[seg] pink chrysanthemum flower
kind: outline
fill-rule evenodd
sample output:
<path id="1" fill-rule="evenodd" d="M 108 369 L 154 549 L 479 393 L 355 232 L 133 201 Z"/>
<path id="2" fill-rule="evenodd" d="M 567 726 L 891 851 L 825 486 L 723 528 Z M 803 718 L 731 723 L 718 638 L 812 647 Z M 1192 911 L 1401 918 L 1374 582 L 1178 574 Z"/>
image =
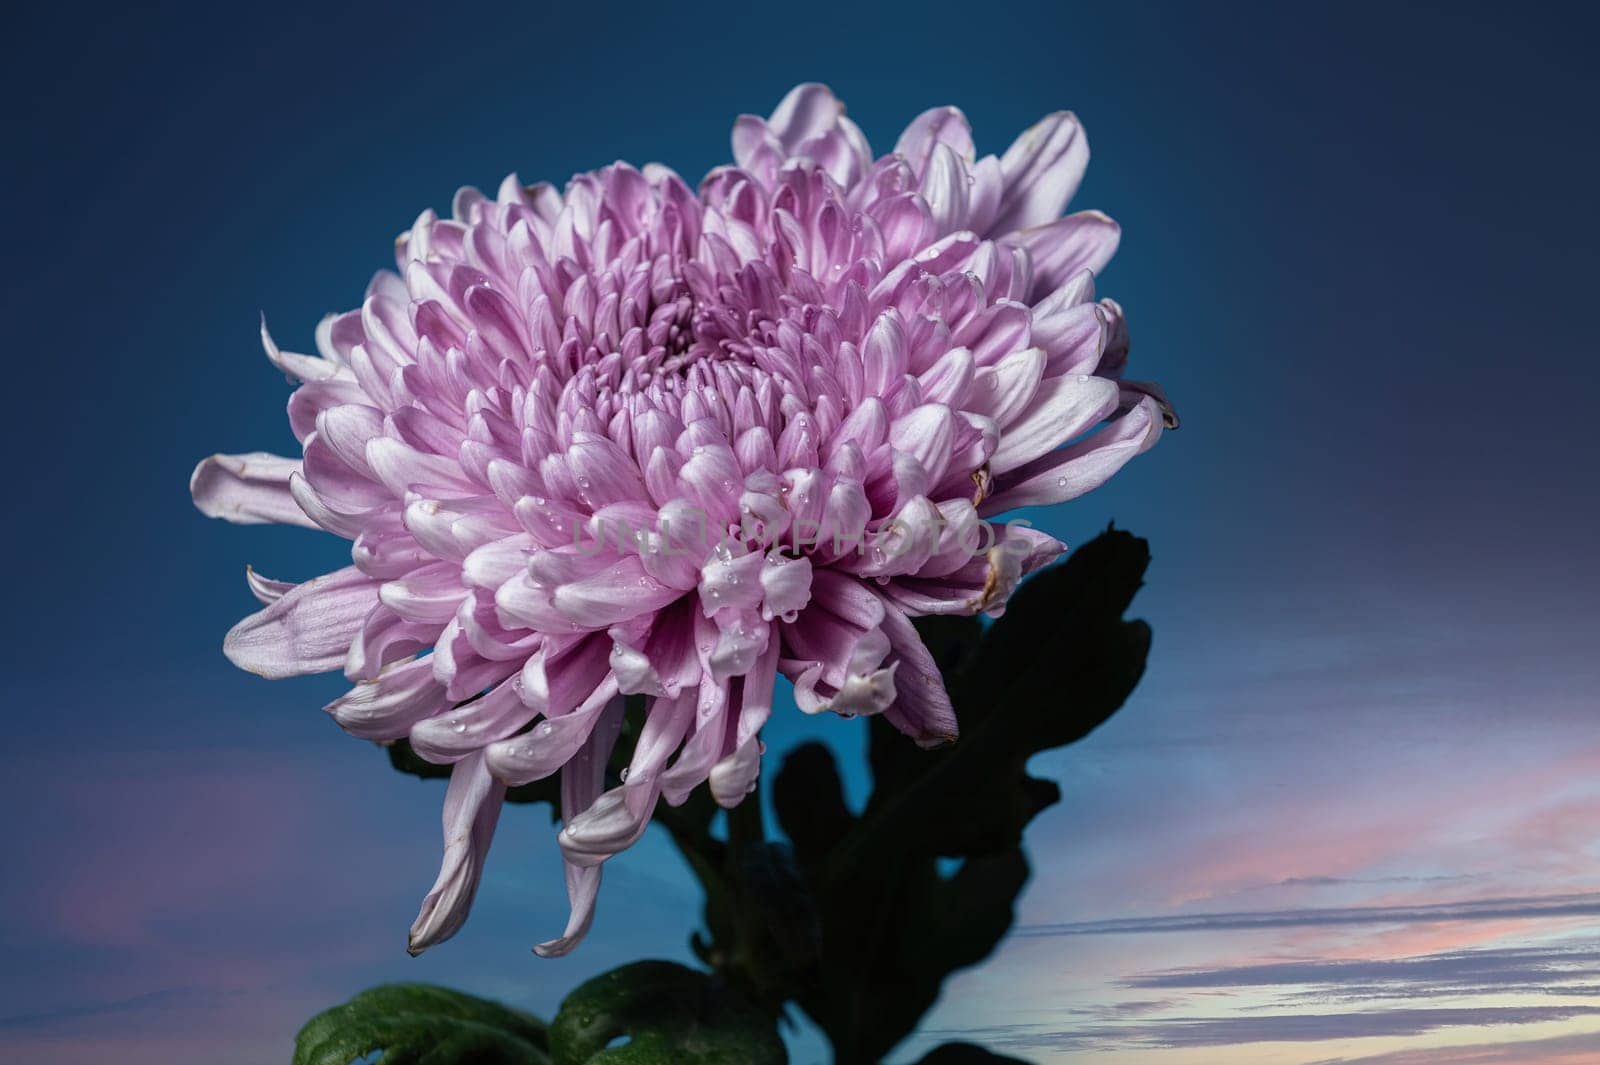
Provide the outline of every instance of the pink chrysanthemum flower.
<path id="1" fill-rule="evenodd" d="M 224 642 L 230 660 L 269 679 L 342 669 L 355 686 L 326 709 L 350 734 L 381 742 L 406 737 L 421 757 L 454 767 L 445 802 L 444 866 L 410 933 L 414 953 L 455 933 L 470 907 L 506 788 L 561 772 L 570 923 L 540 954 L 568 952 L 590 926 L 603 862 L 641 836 L 659 796 L 679 804 L 702 782 L 727 807 L 753 789 L 778 672 L 806 713 L 879 714 L 924 746 L 954 739 L 958 727 L 938 671 L 908 619 L 924 614 L 1000 612 L 1017 580 L 1063 550 L 1049 535 L 984 520 L 1019 506 L 1063 502 L 1099 485 L 1161 433 L 1166 405 L 1154 387 L 1121 379 L 1129 343 L 1118 305 L 1094 299 L 1094 278 L 1118 245 L 1118 226 L 1096 211 L 1059 217 L 1083 176 L 1089 150 L 1075 117 L 1057 112 L 1027 131 L 1000 157 L 975 157 L 967 120 L 953 107 L 924 112 L 880 159 L 826 87 L 802 84 L 765 120 L 745 115 L 733 127 L 734 165 L 712 171 L 697 192 L 664 167 L 615 165 L 573 178 L 564 192 L 507 178 L 494 200 L 465 188 L 447 221 L 426 211 L 397 245 L 398 273 L 378 273 L 361 308 L 323 321 L 315 357 L 280 351 L 263 332 L 268 358 L 301 383 L 287 406 L 302 457 L 214 456 L 196 468 L 191 491 L 202 512 L 234 521 L 312 525 L 353 541 L 353 564 L 298 586 L 249 576 L 264 609 L 236 625 Z M 623 784 L 601 792 L 626 694 L 646 696 L 646 717 Z"/>

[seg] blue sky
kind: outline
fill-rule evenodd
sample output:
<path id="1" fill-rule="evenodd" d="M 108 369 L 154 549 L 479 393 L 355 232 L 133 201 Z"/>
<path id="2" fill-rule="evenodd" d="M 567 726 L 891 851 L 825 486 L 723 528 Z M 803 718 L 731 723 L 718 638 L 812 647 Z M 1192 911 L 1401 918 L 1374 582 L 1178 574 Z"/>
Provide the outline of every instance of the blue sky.
<path id="1" fill-rule="evenodd" d="M 1161 1064 L 1587 1062 L 1600 1055 L 1600 735 L 1597 692 L 1594 286 L 1600 264 L 1590 15 L 1539 6 L 917 5 L 825 10 L 293 8 L 27 11 L 4 80 L 9 237 L 4 302 L 14 376 L 3 431 L 11 462 L 9 737 L 0 758 L 13 849 L 0 882 L 0 1053 L 21 1061 L 278 1062 L 301 1019 L 364 985 L 393 977 L 448 982 L 547 1011 L 581 978 L 641 954 L 684 957 L 697 896 L 666 842 L 653 836 L 611 867 L 594 936 L 575 957 L 542 963 L 526 950 L 565 919 L 557 855 L 541 811 L 505 818 L 477 911 L 461 937 L 415 961 L 404 955 L 404 933 L 437 867 L 439 787 L 401 778 L 317 710 L 340 685 L 332 678 L 270 684 L 231 669 L 218 650 L 226 626 L 251 607 L 241 568 L 300 579 L 336 565 L 341 545 L 305 532 L 210 524 L 187 504 L 188 470 L 205 453 L 289 447 L 283 381 L 258 354 L 259 314 L 286 346 L 305 348 L 321 315 L 353 305 L 399 231 L 462 184 L 563 177 L 619 158 L 662 161 L 693 177 L 725 159 L 732 117 L 767 110 L 797 80 L 828 81 L 879 147 L 928 105 L 959 104 L 990 151 L 1048 110 L 1076 109 L 1095 153 L 1079 202 L 1122 222 L 1123 247 L 1100 287 L 1128 308 L 1139 372 L 1166 384 L 1185 425 L 1106 488 L 1048 516 L 1049 530 L 1078 543 L 1112 520 L 1151 539 L 1155 562 L 1136 606 L 1156 632 L 1150 673 L 1125 710 L 1084 744 L 1037 760 L 1065 794 L 1029 831 L 1036 872 L 1013 934 L 989 965 L 958 977 L 907 1053 L 956 1031 L 1043 1061 Z M 777 750 L 808 734 L 856 750 L 857 727 L 806 720 L 773 728 Z M 818 1060 L 818 1043 L 800 1032 L 796 1060 Z"/>

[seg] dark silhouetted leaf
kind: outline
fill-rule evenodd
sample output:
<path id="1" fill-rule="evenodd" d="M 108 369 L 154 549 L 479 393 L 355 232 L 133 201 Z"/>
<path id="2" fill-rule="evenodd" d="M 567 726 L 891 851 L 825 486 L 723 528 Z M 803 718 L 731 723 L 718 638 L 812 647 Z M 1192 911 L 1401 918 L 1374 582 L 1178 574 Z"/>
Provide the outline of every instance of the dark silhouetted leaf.
<path id="1" fill-rule="evenodd" d="M 536 1018 L 497 1003 L 436 986 L 417 984 L 389 984 L 365 990 L 347 1002 L 317 1015 L 301 1029 L 296 1039 L 293 1065 L 345 1065 L 381 1051 L 378 1065 L 550 1065 L 545 1025 Z"/>
<path id="2" fill-rule="evenodd" d="M 550 1049 L 555 1065 L 784 1065 L 788 1058 L 773 1015 L 753 1005 L 709 975 L 672 962 L 651 960 L 632 963 L 589 980 L 567 996 L 550 1028 Z"/>
<path id="3" fill-rule="evenodd" d="M 977 1045 L 964 1042 L 950 1042 L 937 1047 L 918 1061 L 915 1065 L 1029 1065 L 1024 1059 L 997 1054 Z"/>

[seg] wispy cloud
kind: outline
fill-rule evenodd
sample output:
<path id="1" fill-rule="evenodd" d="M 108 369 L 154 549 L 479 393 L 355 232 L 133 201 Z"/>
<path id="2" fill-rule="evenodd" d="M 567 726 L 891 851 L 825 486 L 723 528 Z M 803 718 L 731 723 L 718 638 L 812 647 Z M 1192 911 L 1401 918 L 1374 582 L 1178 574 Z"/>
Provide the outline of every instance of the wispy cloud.
<path id="1" fill-rule="evenodd" d="M 1104 1024 L 1057 1030 L 1045 1025 L 1001 1025 L 965 1034 L 993 1049 L 1009 1051 L 1052 1051 L 1132 1049 L 1176 1049 L 1230 1046 L 1264 1042 L 1313 1042 L 1370 1037 L 1413 1037 L 1453 1027 L 1483 1027 L 1548 1023 L 1600 1015 L 1600 1006 L 1584 1005 L 1381 1009 L 1320 1013 L 1286 1013 L 1216 1017 L 1176 1017 L 1129 1024 Z"/>
<path id="2" fill-rule="evenodd" d="M 1150 989 L 1198 989 L 1313 985 L 1325 989 L 1394 990 L 1409 994 L 1449 991 L 1459 993 L 1520 988 L 1554 991 L 1553 985 L 1600 977 L 1600 949 L 1514 948 L 1450 952 L 1403 959 L 1301 960 L 1212 968 L 1184 969 L 1138 974 L 1122 982 L 1125 986 Z"/>
<path id="3" fill-rule="evenodd" d="M 1486 920 L 1555 918 L 1600 915 L 1600 892 L 1540 896 L 1518 896 L 1416 905 L 1369 905 L 1160 915 L 1088 921 L 1022 925 L 1013 934 L 1019 936 L 1076 936 L 1273 929 L 1318 926 L 1400 924 Z"/>
<path id="4" fill-rule="evenodd" d="M 1307 1065 L 1590 1065 L 1600 1058 L 1600 1030 L 1538 1039 L 1401 1050 L 1358 1057 L 1329 1058 L 1307 1063 Z"/>

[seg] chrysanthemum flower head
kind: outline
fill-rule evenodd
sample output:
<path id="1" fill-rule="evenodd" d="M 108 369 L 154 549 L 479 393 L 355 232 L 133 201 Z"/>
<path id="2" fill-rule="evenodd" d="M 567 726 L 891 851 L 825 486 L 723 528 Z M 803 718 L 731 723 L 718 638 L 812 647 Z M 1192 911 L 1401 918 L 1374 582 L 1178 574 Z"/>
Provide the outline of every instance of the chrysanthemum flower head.
<path id="1" fill-rule="evenodd" d="M 397 271 L 377 274 L 361 307 L 321 323 L 315 357 L 281 351 L 262 330 L 268 358 L 299 382 L 287 409 L 302 455 L 215 455 L 196 468 L 191 490 L 202 512 L 231 520 L 313 526 L 352 541 L 352 565 L 296 586 L 248 575 L 264 607 L 228 633 L 224 651 L 237 665 L 272 679 L 342 669 L 354 686 L 326 709 L 352 735 L 382 742 L 407 738 L 422 758 L 454 766 L 446 797 L 444 866 L 410 934 L 413 952 L 453 935 L 471 905 L 506 788 L 561 772 L 570 924 L 539 953 L 566 953 L 590 926 L 603 862 L 641 836 L 659 798 L 678 804 L 703 783 L 727 807 L 755 788 L 778 673 L 789 679 L 802 712 L 882 716 L 923 746 L 954 740 L 958 725 L 935 664 L 910 623 L 917 615 L 999 613 L 1018 580 L 1063 550 L 1052 537 L 996 517 L 1019 506 L 1058 503 L 1090 490 L 1155 442 L 1170 414 L 1156 387 L 1122 379 L 1129 343 L 1120 307 L 1094 296 L 1094 278 L 1117 248 L 1118 226 L 1097 211 L 1062 216 L 1089 159 L 1083 132 L 1071 113 L 1049 115 L 998 156 L 976 156 L 966 118 L 953 107 L 925 111 L 879 159 L 825 86 L 799 85 L 767 120 L 745 115 L 733 127 L 734 164 L 716 169 L 695 190 L 666 167 L 614 164 L 555 188 L 507 178 L 493 199 L 464 188 L 447 220 L 426 211 L 397 243 Z M 607 791 L 605 772 L 628 695 L 644 696 L 646 711 L 625 779 Z"/>

